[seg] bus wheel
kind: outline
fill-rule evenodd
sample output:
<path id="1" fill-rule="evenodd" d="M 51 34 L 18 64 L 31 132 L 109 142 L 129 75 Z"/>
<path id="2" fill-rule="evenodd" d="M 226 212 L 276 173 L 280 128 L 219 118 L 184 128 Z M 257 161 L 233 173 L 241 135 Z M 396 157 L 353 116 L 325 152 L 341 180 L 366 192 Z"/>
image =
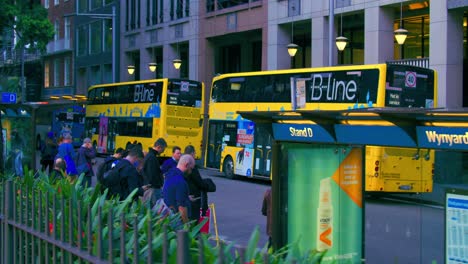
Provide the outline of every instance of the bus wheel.
<path id="1" fill-rule="evenodd" d="M 234 174 L 234 166 L 233 161 L 231 157 L 226 157 L 223 163 L 223 171 L 226 177 L 230 179 L 233 179 L 235 175 Z"/>

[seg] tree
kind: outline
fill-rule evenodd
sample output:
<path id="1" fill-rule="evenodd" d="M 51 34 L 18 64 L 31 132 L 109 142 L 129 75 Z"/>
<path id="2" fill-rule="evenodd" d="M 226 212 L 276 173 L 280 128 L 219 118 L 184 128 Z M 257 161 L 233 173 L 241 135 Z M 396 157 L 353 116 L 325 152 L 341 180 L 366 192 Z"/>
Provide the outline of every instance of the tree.
<path id="1" fill-rule="evenodd" d="M 16 46 L 14 48 L 22 54 L 26 46 L 41 51 L 45 51 L 47 43 L 52 40 L 55 34 L 53 25 L 48 19 L 48 14 L 46 9 L 41 5 L 39 0 L 0 0 L 0 36 L 4 35 L 5 31 L 13 29 L 17 38 Z M 4 173 L 4 159 L 3 155 L 0 155 L 0 173 Z M 1 115 L 0 118 L 0 139 L 3 138 L 2 133 Z M 3 150 L 3 140 L 0 140 L 0 151 Z"/>

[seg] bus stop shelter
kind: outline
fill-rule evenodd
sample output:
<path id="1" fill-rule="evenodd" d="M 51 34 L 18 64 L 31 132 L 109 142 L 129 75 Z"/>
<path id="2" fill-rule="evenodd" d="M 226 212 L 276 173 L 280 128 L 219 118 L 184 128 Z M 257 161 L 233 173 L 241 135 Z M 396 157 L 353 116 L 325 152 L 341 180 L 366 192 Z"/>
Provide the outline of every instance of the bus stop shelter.
<path id="1" fill-rule="evenodd" d="M 360 263 L 367 258 L 364 248 L 372 242 L 365 240 L 365 233 L 369 229 L 364 210 L 364 166 L 365 152 L 363 147 L 367 145 L 434 149 L 439 150 L 464 151 L 468 150 L 468 111 L 464 109 L 422 109 L 400 108 L 367 108 L 363 109 L 328 111 L 267 111 L 239 112 L 243 118 L 251 120 L 260 125 L 271 126 L 271 132 L 274 138 L 273 149 L 272 183 L 273 245 L 277 248 L 293 243 L 303 252 L 311 252 L 322 258 L 322 263 Z M 447 230 L 440 238 L 433 234 L 432 240 L 446 241 L 444 246 L 436 246 L 440 254 L 430 258 L 435 264 L 444 262 L 441 258 L 468 258 L 468 256 L 458 256 L 465 250 L 466 242 L 453 237 L 447 238 Z M 456 196 L 453 209 L 459 209 L 468 216 L 468 196 Z M 418 252 L 426 252 L 424 233 L 431 233 L 420 228 L 420 232 Z M 468 224 L 468 218 L 450 217 L 458 220 L 453 223 L 462 227 Z M 433 246 L 427 251 L 435 255 Z M 422 256 L 418 262 L 427 264 Z M 449 206 L 448 202 L 445 206 L 445 216 Z M 407 229 L 406 235 L 411 234 L 411 230 Z M 388 222 L 384 229 L 390 229 Z"/>

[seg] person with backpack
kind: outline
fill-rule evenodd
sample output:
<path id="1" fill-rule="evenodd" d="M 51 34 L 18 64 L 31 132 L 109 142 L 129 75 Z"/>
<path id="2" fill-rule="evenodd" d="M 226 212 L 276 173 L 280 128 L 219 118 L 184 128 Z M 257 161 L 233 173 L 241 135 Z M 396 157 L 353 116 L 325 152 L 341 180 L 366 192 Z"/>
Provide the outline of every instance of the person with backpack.
<path id="1" fill-rule="evenodd" d="M 104 162 L 100 163 L 96 171 L 96 176 L 98 183 L 103 184 L 103 177 L 104 173 L 108 171 L 117 165 L 119 161 L 123 158 L 125 152 L 123 148 L 117 148 L 114 153 L 114 154 L 105 158 Z"/>
<path id="2" fill-rule="evenodd" d="M 131 148 L 125 158 L 123 158 L 112 168 L 104 174 L 103 179 L 104 186 L 108 188 L 110 196 L 114 196 L 118 195 L 120 198 L 120 200 L 125 200 L 131 192 L 132 192 L 136 189 L 138 190 L 136 196 L 133 198 L 136 199 L 140 196 L 142 196 L 144 192 L 148 187 L 148 185 L 143 185 L 138 172 L 135 165 L 137 162 L 143 158 L 143 154 L 141 150 L 137 148 Z"/>
<path id="3" fill-rule="evenodd" d="M 41 158 L 40 163 L 42 166 L 41 170 L 44 172 L 46 171 L 50 174 L 53 169 L 54 165 L 54 159 L 58 152 L 58 147 L 55 141 L 54 140 L 54 136 L 53 132 L 49 132 L 45 140 L 45 144 L 42 144 L 40 151 L 41 151 Z"/>

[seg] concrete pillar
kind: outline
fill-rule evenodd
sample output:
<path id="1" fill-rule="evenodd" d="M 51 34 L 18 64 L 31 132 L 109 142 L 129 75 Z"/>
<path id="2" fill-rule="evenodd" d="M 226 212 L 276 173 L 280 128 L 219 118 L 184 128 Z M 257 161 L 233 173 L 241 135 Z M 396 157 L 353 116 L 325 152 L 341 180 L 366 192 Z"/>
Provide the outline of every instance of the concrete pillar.
<path id="1" fill-rule="evenodd" d="M 267 46 L 268 59 L 267 70 L 282 69 L 289 69 L 291 66 L 291 59 L 287 51 L 287 46 L 291 41 L 290 31 L 287 30 L 283 27 L 278 24 L 268 24 L 268 48 Z"/>
<path id="2" fill-rule="evenodd" d="M 177 43 L 171 44 L 172 43 L 168 43 L 163 45 L 163 62 L 164 66 L 163 71 L 163 77 L 166 78 L 178 78 L 180 75 L 180 70 L 176 70 L 173 65 L 173 61 L 177 56 L 178 58 L 177 49 Z M 179 52 L 180 50 L 180 43 L 179 45 Z"/>
<path id="3" fill-rule="evenodd" d="M 312 18 L 311 43 L 311 67 L 319 67 L 328 66 L 328 49 L 329 51 L 328 34 L 329 31 L 328 26 L 328 18 L 323 16 L 319 16 L 321 17 L 316 17 Z"/>
<path id="4" fill-rule="evenodd" d="M 189 55 L 188 61 L 189 59 L 189 65 L 188 70 L 189 68 L 189 73 L 188 78 L 194 80 L 198 80 L 199 68 L 197 67 L 198 63 L 199 55 L 199 40 L 196 38 L 191 38 L 189 41 L 189 52 L 188 57 Z"/>
<path id="5" fill-rule="evenodd" d="M 385 63 L 386 61 L 394 59 L 394 52 L 393 48 L 394 38 L 393 26 L 394 20 L 394 13 L 392 8 L 388 8 L 380 7 L 377 5 L 366 7 L 364 11 L 365 20 L 364 29 L 365 38 L 364 59 L 365 64 Z"/>
<path id="6" fill-rule="evenodd" d="M 437 106 L 451 108 L 462 107 L 463 103 L 463 56 L 460 55 L 463 54 L 463 11 L 449 11 L 447 8 L 447 1 L 431 1 L 430 8 L 430 67 L 436 70 L 438 74 L 438 101 Z"/>
<path id="7" fill-rule="evenodd" d="M 154 62 L 153 56 L 151 48 L 141 48 L 140 51 L 141 56 L 140 57 L 140 76 L 142 80 L 153 79 L 155 78 L 155 73 L 150 71 L 148 65 L 150 62 Z"/>

